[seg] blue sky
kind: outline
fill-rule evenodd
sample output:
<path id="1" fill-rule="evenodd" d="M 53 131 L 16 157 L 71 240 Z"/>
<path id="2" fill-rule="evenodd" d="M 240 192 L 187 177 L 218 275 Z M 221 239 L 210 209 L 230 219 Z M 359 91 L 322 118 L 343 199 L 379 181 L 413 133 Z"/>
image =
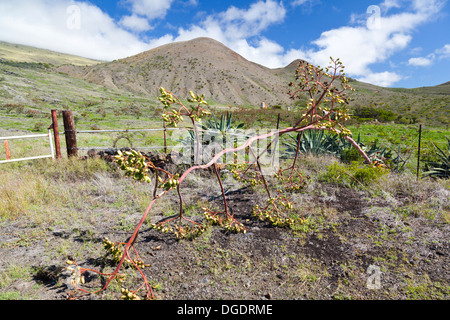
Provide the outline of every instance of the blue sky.
<path id="1" fill-rule="evenodd" d="M 330 56 L 342 59 L 348 75 L 359 80 L 383 86 L 411 88 L 436 85 L 450 81 L 450 6 L 447 0 L 372 0 L 368 1 L 336 0 L 241 0 L 237 1 L 189 0 L 120 0 L 114 1 L 96 0 L 0 0 L 0 40 L 28 45 L 103 60 L 112 60 L 127 57 L 158 46 L 176 41 L 183 41 L 202 36 L 211 37 L 221 42 L 250 60 L 272 68 L 282 67 L 297 59 L 304 59 L 316 65 L 325 66 L 329 61 Z"/>

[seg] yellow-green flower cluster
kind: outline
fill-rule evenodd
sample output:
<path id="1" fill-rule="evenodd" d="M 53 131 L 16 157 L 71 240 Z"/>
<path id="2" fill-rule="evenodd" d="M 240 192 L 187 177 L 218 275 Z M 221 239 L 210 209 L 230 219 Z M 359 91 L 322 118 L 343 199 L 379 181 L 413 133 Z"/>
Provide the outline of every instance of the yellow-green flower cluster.
<path id="1" fill-rule="evenodd" d="M 151 224 L 150 228 L 159 231 L 163 233 L 173 233 L 176 237 L 178 240 L 183 239 L 191 239 L 195 237 L 200 235 L 206 231 L 206 227 L 201 225 L 191 226 L 181 226 L 173 227 L 169 224 L 167 223 L 165 223 L 160 224 Z"/>
<path id="2" fill-rule="evenodd" d="M 122 170 L 124 170 L 126 175 L 131 176 L 136 180 L 151 183 L 151 180 L 149 176 L 149 172 L 148 163 L 145 158 L 141 153 L 134 150 L 126 151 L 123 153 L 119 150 L 117 155 L 114 157 L 117 163 Z"/>
<path id="3" fill-rule="evenodd" d="M 169 191 L 170 189 L 178 187 L 179 183 L 179 179 L 178 181 L 179 175 L 177 175 L 179 174 L 175 175 L 171 178 L 170 177 L 167 181 L 163 181 L 163 179 L 162 178 L 158 176 L 158 181 L 161 185 L 158 187 L 165 189 L 163 190 Z"/>
<path id="4" fill-rule="evenodd" d="M 270 198 L 267 200 L 268 204 L 265 208 L 260 208 L 257 204 L 252 210 L 252 214 L 256 217 L 262 221 L 266 221 L 270 222 L 274 226 L 281 227 L 285 227 L 292 228 L 297 221 L 302 224 L 306 221 L 303 218 L 297 219 L 290 217 L 289 215 L 293 209 L 293 204 L 283 196 L 279 196 L 274 198 Z"/>
<path id="5" fill-rule="evenodd" d="M 247 230 L 244 225 L 240 223 L 227 214 L 225 218 L 224 218 L 220 216 L 216 213 L 212 213 L 208 208 L 203 208 L 204 212 L 205 219 L 214 225 L 218 225 L 222 227 L 228 231 L 234 233 L 241 233 L 241 232 L 245 234 Z"/>
<path id="6" fill-rule="evenodd" d="M 121 291 L 122 295 L 122 299 L 125 300 L 140 300 L 142 299 L 133 292 L 128 289 L 122 288 Z"/>
<path id="7" fill-rule="evenodd" d="M 259 185 L 263 183 L 263 181 L 261 175 L 257 172 L 248 168 L 248 164 L 244 163 L 242 164 L 232 164 L 230 168 L 230 172 L 233 174 L 233 178 L 240 182 L 252 184 L 250 185 L 254 186 Z"/>
<path id="8" fill-rule="evenodd" d="M 104 249 L 107 251 L 107 254 L 111 255 L 114 262 L 118 263 L 121 259 L 123 255 L 124 252 L 121 244 L 117 244 L 112 242 L 107 238 L 105 238 L 103 242 Z"/>
<path id="9" fill-rule="evenodd" d="M 70 286 L 68 287 L 76 288 L 80 285 L 78 284 L 83 284 L 85 283 L 85 279 L 81 272 L 81 267 L 74 265 L 74 262 L 70 260 L 65 261 L 68 265 L 65 269 L 71 273 L 66 283 Z"/>

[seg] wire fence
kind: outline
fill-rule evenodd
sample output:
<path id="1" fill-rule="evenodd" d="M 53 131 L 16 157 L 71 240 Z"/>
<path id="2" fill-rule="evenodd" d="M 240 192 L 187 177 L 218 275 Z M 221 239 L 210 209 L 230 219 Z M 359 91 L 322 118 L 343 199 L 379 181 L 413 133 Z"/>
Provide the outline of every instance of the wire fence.
<path id="1" fill-rule="evenodd" d="M 159 131 L 164 133 L 164 141 L 162 145 L 151 146 L 147 145 L 143 146 L 127 145 L 127 147 L 131 147 L 134 149 L 144 150 L 161 149 L 166 149 L 178 146 L 173 144 L 174 143 L 178 144 L 183 138 L 189 138 L 190 134 L 194 132 L 194 128 L 186 127 L 188 128 L 164 128 L 142 129 L 116 129 L 94 130 L 76 130 L 77 140 L 80 138 L 79 134 L 102 134 L 119 133 L 122 135 L 109 136 L 109 141 L 110 145 L 103 146 L 77 147 L 75 148 L 80 151 L 95 150 L 118 149 L 116 142 L 121 139 L 129 140 L 130 143 L 133 137 L 127 135 L 132 133 L 151 132 L 157 132 Z M 221 135 L 224 137 L 239 137 L 241 141 L 245 139 L 248 139 L 255 135 L 256 130 L 238 130 L 234 132 L 232 131 L 222 131 L 218 129 L 206 129 L 196 128 L 196 130 L 199 134 L 201 138 L 205 136 L 217 136 Z M 178 135 L 176 138 L 170 137 L 167 134 L 168 131 L 183 131 L 185 135 Z M 59 134 L 62 135 L 66 135 L 66 131 Z"/>
<path id="2" fill-rule="evenodd" d="M 10 136 L 0 137 L 0 141 L 3 141 L 4 143 L 6 158 L 5 160 L 0 160 L 0 164 L 12 162 L 16 162 L 32 160 L 48 158 L 55 159 L 55 154 L 53 141 L 52 136 L 52 132 L 49 128 L 48 133 L 44 134 L 28 135 L 14 136 Z M 48 138 L 50 154 L 35 156 L 30 157 L 14 158 L 11 157 L 11 152 L 9 142 L 12 140 L 20 140 L 29 139 L 44 138 Z"/>
<path id="3" fill-rule="evenodd" d="M 48 133 L 32 135 L 0 137 L 0 141 L 4 141 L 6 157 L 4 160 L 0 154 L 0 164 L 10 162 L 22 161 L 46 158 L 61 158 L 60 136 L 65 136 L 64 141 L 68 156 L 75 155 L 79 152 L 99 151 L 111 149 L 116 150 L 126 148 L 130 148 L 141 151 L 162 151 L 167 153 L 183 144 L 188 147 L 194 148 L 194 131 L 193 127 L 181 128 L 167 128 L 164 124 L 159 128 L 108 129 L 96 130 L 76 130 L 72 116 L 71 111 L 63 111 L 64 132 L 59 133 L 55 110 L 52 110 L 52 124 L 48 129 Z M 392 171 L 400 172 L 408 163 L 409 168 L 416 167 L 418 176 L 422 158 L 431 149 L 421 145 L 422 131 L 422 125 L 419 125 L 408 141 L 403 141 L 407 144 L 389 144 L 385 146 L 391 151 Z M 50 154 L 27 157 L 11 158 L 9 141 L 19 139 L 44 138 L 48 139 Z M 200 137 L 207 136 L 209 140 L 206 144 L 211 143 L 211 136 L 216 136 L 216 140 L 225 145 L 227 137 L 233 137 L 233 143 L 242 142 L 258 134 L 255 130 L 246 130 L 242 129 L 234 130 L 205 129 L 198 126 L 195 130 Z M 286 146 L 279 140 L 276 151 L 282 153 L 282 157 L 287 159 L 294 156 L 286 152 Z M 158 136 L 156 132 L 164 133 Z M 97 138 L 92 138 L 92 135 L 97 135 Z M 173 132 L 172 137 L 167 134 Z M 53 128 L 53 140 L 51 132 Z M 122 140 L 127 142 L 118 143 Z M 80 145 L 77 144 L 77 139 Z"/>

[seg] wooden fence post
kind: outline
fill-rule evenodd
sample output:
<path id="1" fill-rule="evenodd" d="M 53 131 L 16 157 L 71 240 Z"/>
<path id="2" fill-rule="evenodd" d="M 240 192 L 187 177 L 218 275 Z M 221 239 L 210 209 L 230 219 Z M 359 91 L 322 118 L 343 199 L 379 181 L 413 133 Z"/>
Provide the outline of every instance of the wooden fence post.
<path id="1" fill-rule="evenodd" d="M 75 126 L 72 111 L 63 111 L 63 120 L 64 124 L 65 136 L 67 147 L 67 151 L 68 157 L 74 156 L 77 157 L 78 155 L 77 143 Z"/>
<path id="2" fill-rule="evenodd" d="M 51 110 L 52 118 L 52 125 L 54 136 L 55 145 L 56 157 L 57 159 L 61 159 L 61 155 L 60 142 L 59 132 L 57 120 L 57 111 L 55 110 Z"/>

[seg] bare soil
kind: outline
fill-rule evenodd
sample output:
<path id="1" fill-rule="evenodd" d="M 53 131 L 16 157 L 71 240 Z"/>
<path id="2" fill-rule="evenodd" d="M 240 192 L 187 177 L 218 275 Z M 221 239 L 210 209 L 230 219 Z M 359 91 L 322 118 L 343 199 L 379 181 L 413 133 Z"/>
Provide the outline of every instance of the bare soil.
<path id="1" fill-rule="evenodd" d="M 193 240 L 178 240 L 172 235 L 158 232 L 144 225 L 135 244 L 142 260 L 149 265 L 144 271 L 158 300 L 235 300 L 372 299 L 386 300 L 397 299 L 449 299 L 450 287 L 450 266 L 449 225 L 441 220 L 418 216 L 399 217 L 392 213 L 394 206 L 402 203 L 402 194 L 397 195 L 395 201 L 369 197 L 368 192 L 330 185 L 322 185 L 319 193 L 317 189 L 309 197 L 314 206 L 334 209 L 335 215 L 329 215 L 327 221 L 310 230 L 300 231 L 274 227 L 251 216 L 251 210 L 261 197 L 253 188 L 234 188 L 228 194 L 228 203 L 235 217 L 245 225 L 247 233 L 234 234 L 215 226 Z M 70 291 L 66 284 L 65 259 L 49 260 L 49 252 L 59 249 L 62 241 L 75 244 L 80 248 L 76 260 L 80 266 L 110 273 L 115 267 L 102 248 L 102 241 L 106 236 L 113 241 L 124 241 L 133 233 L 128 230 L 119 230 L 110 219 L 94 222 L 92 229 L 67 229 L 49 228 L 32 237 L 22 239 L 17 235 L 30 234 L 34 227 L 23 221 L 1 224 L 0 270 L 9 265 L 31 266 L 35 270 L 33 279 L 12 282 L 3 291 L 20 291 L 25 297 L 29 291 L 31 299 L 44 300 L 68 299 Z M 222 206 L 220 193 L 211 195 L 211 189 L 199 189 L 188 184 L 184 190 L 184 195 L 192 193 L 190 202 L 205 201 L 218 207 Z M 79 299 L 121 299 L 120 286 L 113 283 L 109 289 L 101 293 L 84 296 Z M 127 288 L 138 288 L 142 279 L 133 268 L 122 271 L 128 275 Z M 86 275 L 86 288 L 93 290 L 101 288 L 103 279 L 88 271 Z M 131 224 L 137 224 L 143 214 L 138 212 L 128 218 Z M 165 217 L 157 214 L 151 216 L 151 222 L 157 222 Z M 205 177 L 210 173 L 202 172 Z"/>

